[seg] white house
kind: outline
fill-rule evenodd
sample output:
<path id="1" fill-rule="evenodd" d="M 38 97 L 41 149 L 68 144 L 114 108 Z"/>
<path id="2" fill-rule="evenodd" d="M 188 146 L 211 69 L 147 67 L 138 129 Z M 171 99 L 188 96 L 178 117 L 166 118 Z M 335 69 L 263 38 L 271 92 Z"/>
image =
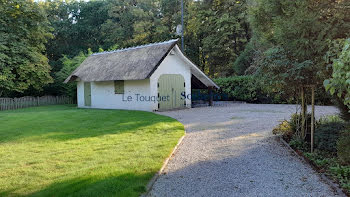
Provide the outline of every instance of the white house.
<path id="1" fill-rule="evenodd" d="M 64 82 L 77 81 L 77 99 L 78 107 L 87 108 L 120 109 L 152 111 L 163 110 L 191 107 L 191 90 L 194 89 L 220 88 L 187 58 L 183 54 L 177 45 L 177 39 L 164 42 L 145 45 L 112 51 L 96 53 L 89 56 Z"/>

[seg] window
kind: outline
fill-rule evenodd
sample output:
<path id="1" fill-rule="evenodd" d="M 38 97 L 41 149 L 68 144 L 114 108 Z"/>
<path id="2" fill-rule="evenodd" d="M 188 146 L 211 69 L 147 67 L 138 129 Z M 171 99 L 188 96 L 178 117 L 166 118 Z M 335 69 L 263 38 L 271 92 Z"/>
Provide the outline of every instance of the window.
<path id="1" fill-rule="evenodd" d="M 124 81 L 122 80 L 117 80 L 113 82 L 115 83 L 114 84 L 115 94 L 124 94 Z"/>

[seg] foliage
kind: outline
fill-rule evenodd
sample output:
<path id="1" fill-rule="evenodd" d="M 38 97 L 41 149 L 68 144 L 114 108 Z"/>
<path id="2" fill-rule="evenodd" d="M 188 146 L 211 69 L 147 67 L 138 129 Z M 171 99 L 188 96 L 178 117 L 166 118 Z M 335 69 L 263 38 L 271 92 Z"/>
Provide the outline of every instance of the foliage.
<path id="1" fill-rule="evenodd" d="M 279 91 L 283 90 L 291 96 L 293 96 L 300 85 L 305 84 L 310 84 L 313 80 L 310 74 L 308 77 L 306 73 L 313 73 L 313 61 L 305 61 L 301 63 L 296 62 L 290 60 L 287 54 L 288 52 L 284 49 L 280 47 L 274 47 L 276 48 L 271 48 L 264 52 L 258 61 L 254 62 L 259 65 L 256 70 L 255 75 L 260 78 L 262 82 L 265 86 L 277 89 Z"/>
<path id="2" fill-rule="evenodd" d="M 332 167 L 330 168 L 331 172 L 338 178 L 340 183 L 342 187 L 349 191 L 350 191 L 350 166 L 344 166 L 338 165 L 334 167 Z"/>
<path id="3" fill-rule="evenodd" d="M 299 113 L 294 113 L 291 117 L 290 121 L 291 127 L 294 133 L 294 138 L 304 139 L 303 135 L 302 137 L 301 134 L 301 129 L 302 115 Z M 311 124 L 311 113 L 307 113 L 309 114 L 306 114 L 306 132 L 305 130 L 306 135 L 305 137 L 306 141 L 310 142 Z"/>
<path id="4" fill-rule="evenodd" d="M 41 90 L 44 85 L 52 82 L 52 79 L 49 74 L 50 70 L 47 57 L 45 55 L 45 44 L 51 36 L 49 24 L 44 12 L 37 3 L 31 1 L 19 0 L 1 0 L 0 3 L 0 65 L 0 97 L 2 93 L 7 94 L 14 92 L 22 92 L 30 88 Z"/>
<path id="5" fill-rule="evenodd" d="M 89 48 L 88 53 L 89 54 L 83 54 L 85 53 L 81 52 L 76 56 L 72 58 L 67 58 L 69 57 L 65 56 L 61 59 L 63 65 L 62 69 L 58 72 L 56 73 L 55 82 L 58 91 L 62 91 L 57 93 L 70 96 L 73 98 L 76 98 L 76 83 L 69 83 L 65 84 L 63 83 L 66 78 L 85 60 L 88 56 L 92 54 L 92 52 Z"/>
<path id="6" fill-rule="evenodd" d="M 255 102 L 258 100 L 257 95 L 259 90 L 257 86 L 255 84 L 254 78 L 251 76 L 235 76 L 237 77 L 221 78 L 215 79 L 215 81 L 220 88 L 222 92 L 228 95 L 229 99 L 233 100 L 237 100 L 251 102 Z"/>
<path id="7" fill-rule="evenodd" d="M 94 51 L 97 51 L 99 47 L 104 48 L 112 44 L 106 45 L 101 32 L 102 25 L 107 19 L 108 4 L 107 1 L 71 1 L 51 0 L 42 2 L 42 6 L 46 11 L 48 19 L 54 30 L 54 35 L 53 39 L 50 39 L 46 45 L 48 57 L 53 68 L 53 72 L 59 71 L 63 66 L 60 60 L 64 55 L 71 58 L 77 55 L 81 52 L 86 52 L 89 47 Z"/>
<path id="8" fill-rule="evenodd" d="M 294 131 L 291 126 L 289 122 L 290 121 L 285 120 L 283 121 L 277 126 L 272 130 L 272 133 L 275 135 L 280 135 L 284 138 L 283 139 L 289 142 L 292 138 L 294 134 Z"/>
<path id="9" fill-rule="evenodd" d="M 265 87 L 263 83 L 259 83 L 261 82 L 258 76 L 253 76 L 247 75 L 245 76 L 235 76 L 223 78 L 218 78 L 213 80 L 220 86 L 220 92 L 227 94 L 230 100 L 237 100 L 249 102 L 260 103 L 277 103 L 281 104 L 284 103 L 295 104 L 296 100 L 289 95 L 285 94 L 285 92 L 275 88 L 271 89 L 270 87 Z M 323 88 L 320 88 L 320 91 L 316 95 L 316 99 L 318 100 L 317 104 L 324 105 L 330 103 L 330 98 L 325 92 Z"/>
<path id="10" fill-rule="evenodd" d="M 29 108 L 18 110 L 0 112 L 0 162 L 7 165 L 0 165 L 0 196 L 53 196 L 102 196 L 139 196 L 144 191 L 149 181 L 161 167 L 165 159 L 177 143 L 178 139 L 184 134 L 184 128 L 182 124 L 171 118 L 152 113 L 139 111 L 78 109 L 74 106 L 52 106 Z"/>
<path id="11" fill-rule="evenodd" d="M 323 124 L 318 124 L 315 130 L 315 148 L 326 151 L 332 152 L 336 152 L 337 150 L 336 145 L 339 138 L 340 133 L 345 127 L 343 122 L 335 121 L 331 121 L 333 122 L 321 123 Z"/>
<path id="12" fill-rule="evenodd" d="M 186 54 L 208 74 L 212 77 L 224 77 L 232 73 L 232 64 L 244 49 L 244 47 L 251 37 L 251 33 L 247 19 L 247 7 L 248 1 L 244 0 L 240 1 L 232 0 L 214 0 L 212 1 L 190 1 L 188 8 L 188 18 L 185 35 L 188 39 L 186 41 Z"/>
<path id="13" fill-rule="evenodd" d="M 345 164 L 350 165 L 350 131 L 343 131 L 341 134 L 337 143 L 337 151 L 338 157 L 341 162 L 341 163 Z"/>
<path id="14" fill-rule="evenodd" d="M 233 65 L 233 69 L 235 74 L 240 75 L 244 75 L 246 70 L 247 70 L 253 61 L 254 57 L 255 51 L 253 44 L 253 42 L 252 41 L 247 44 L 246 45 L 244 50 L 237 58 L 234 62 Z"/>
<path id="15" fill-rule="evenodd" d="M 295 90 L 302 85 L 313 84 L 319 84 L 328 77 L 327 67 L 329 63 L 324 58 L 329 49 L 329 40 L 345 38 L 349 36 L 350 26 L 346 21 L 350 21 L 350 15 L 347 14 L 348 1 L 342 1 L 324 0 L 326 1 L 306 0 L 287 1 L 281 0 L 258 0 L 255 5 L 250 7 L 250 23 L 257 39 L 265 48 L 261 48 L 261 56 L 254 61 L 254 66 L 257 73 L 265 79 L 266 85 L 273 87 L 277 87 L 292 95 Z"/>
<path id="16" fill-rule="evenodd" d="M 333 177 L 338 180 L 342 188 L 343 188 L 349 192 L 350 190 L 350 166 L 342 165 L 337 161 L 337 158 L 332 155 L 326 153 L 328 152 L 326 152 L 321 151 L 317 150 L 313 153 L 307 152 L 303 152 L 303 155 L 307 158 L 318 168 L 322 171 L 325 172 Z"/>
<path id="17" fill-rule="evenodd" d="M 335 97 L 337 98 L 333 99 L 333 103 L 336 105 L 339 110 L 339 117 L 343 120 L 347 122 L 350 122 L 350 112 L 348 106 L 346 106 L 341 98 Z"/>
<path id="18" fill-rule="evenodd" d="M 297 137 L 293 137 L 289 143 L 290 146 L 295 149 L 302 151 L 308 151 L 309 149 L 309 144 Z"/>
<path id="19" fill-rule="evenodd" d="M 348 112 L 350 109 L 350 39 L 349 39 L 345 41 L 344 46 L 341 53 L 340 52 L 339 58 L 334 61 L 333 65 L 333 69 L 332 78 L 324 81 L 324 85 L 329 92 L 333 95 L 335 95 L 343 102 L 345 106 L 347 106 Z"/>
<path id="20" fill-rule="evenodd" d="M 350 132 L 346 131 L 339 139 L 337 144 L 338 154 L 338 159 L 335 154 L 324 148 L 329 146 L 328 145 L 324 146 L 320 149 L 319 148 L 315 149 L 313 153 L 308 152 L 310 151 L 309 144 L 299 139 L 293 139 L 288 143 L 295 149 L 301 151 L 304 156 L 310 160 L 312 164 L 316 166 L 320 171 L 325 172 L 333 177 L 338 180 L 342 188 L 343 188 L 348 192 L 350 192 L 350 147 Z M 335 116 L 331 116 L 322 119 L 319 123 L 322 125 L 328 125 L 332 123 L 337 123 L 337 124 L 341 123 L 340 118 Z M 316 133 L 320 131 L 316 131 Z"/>
<path id="21" fill-rule="evenodd" d="M 304 154 L 307 158 L 313 162 L 316 166 L 320 168 L 325 169 L 326 169 L 338 164 L 337 163 L 336 158 L 330 157 L 329 156 L 329 155 L 323 153 L 323 152 L 316 150 L 316 151 L 312 153 L 306 152 Z"/>

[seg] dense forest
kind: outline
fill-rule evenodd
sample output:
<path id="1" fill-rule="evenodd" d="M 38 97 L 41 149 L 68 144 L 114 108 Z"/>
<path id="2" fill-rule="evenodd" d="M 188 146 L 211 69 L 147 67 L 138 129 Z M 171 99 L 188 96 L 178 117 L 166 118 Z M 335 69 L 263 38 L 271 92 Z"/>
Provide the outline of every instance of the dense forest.
<path id="1" fill-rule="evenodd" d="M 348 94 L 350 76 L 345 74 L 343 78 L 336 77 L 347 72 L 349 61 L 344 55 L 350 50 L 346 41 L 350 36 L 350 27 L 349 2 L 344 0 L 298 0 L 292 1 L 272 0 L 184 0 L 184 28 L 185 46 L 184 53 L 206 73 L 222 85 L 222 90 L 234 95 L 231 91 L 232 80 L 243 86 L 251 85 L 244 90 L 255 91 L 248 94 L 254 98 L 242 98 L 249 101 L 264 100 L 258 96 L 263 91 L 264 96 L 287 97 L 282 101 L 291 102 L 292 96 L 300 85 L 316 84 L 319 90 L 320 100 L 324 99 L 325 85 L 328 91 L 342 100 L 344 105 L 349 105 Z M 113 50 L 133 46 L 179 38 L 176 32 L 177 25 L 181 23 L 181 0 L 95 0 L 91 1 L 57 0 L 39 1 L 17 0 L 0 0 L 0 97 L 11 97 L 27 95 L 74 95 L 74 84 L 62 84 L 63 80 L 91 53 L 106 50 Z M 238 95 L 248 95 L 243 92 Z"/>

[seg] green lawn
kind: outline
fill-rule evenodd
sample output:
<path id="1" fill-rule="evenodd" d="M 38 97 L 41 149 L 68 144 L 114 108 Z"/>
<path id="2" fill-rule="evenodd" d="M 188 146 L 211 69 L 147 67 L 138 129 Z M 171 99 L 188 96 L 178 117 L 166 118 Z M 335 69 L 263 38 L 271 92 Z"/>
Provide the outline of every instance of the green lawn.
<path id="1" fill-rule="evenodd" d="M 137 196 L 145 191 L 145 186 L 155 173 L 160 169 L 165 158 L 170 154 L 180 137 L 184 135 L 184 128 L 182 124 L 171 118 L 147 112 L 115 110 L 78 109 L 74 106 L 49 106 L 0 112 L 0 196 L 126 196 Z"/>

